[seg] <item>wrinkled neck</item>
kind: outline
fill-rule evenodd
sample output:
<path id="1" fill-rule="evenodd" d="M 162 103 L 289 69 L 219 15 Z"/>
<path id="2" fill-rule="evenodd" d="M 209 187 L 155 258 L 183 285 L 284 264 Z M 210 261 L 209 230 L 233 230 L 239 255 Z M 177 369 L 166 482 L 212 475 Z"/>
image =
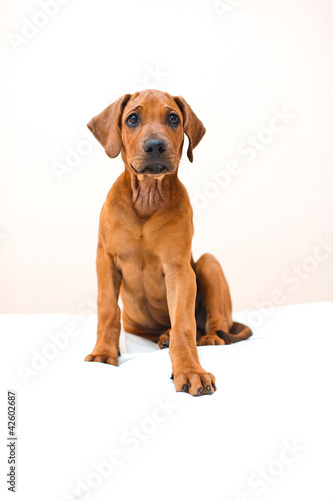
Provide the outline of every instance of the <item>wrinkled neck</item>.
<path id="1" fill-rule="evenodd" d="M 137 175 L 127 172 L 126 173 L 127 180 L 130 184 L 132 201 L 134 208 L 140 217 L 148 217 L 158 210 L 160 208 L 167 205 L 169 203 L 174 185 L 177 181 L 177 173 L 169 174 L 157 177 L 146 175 Z"/>

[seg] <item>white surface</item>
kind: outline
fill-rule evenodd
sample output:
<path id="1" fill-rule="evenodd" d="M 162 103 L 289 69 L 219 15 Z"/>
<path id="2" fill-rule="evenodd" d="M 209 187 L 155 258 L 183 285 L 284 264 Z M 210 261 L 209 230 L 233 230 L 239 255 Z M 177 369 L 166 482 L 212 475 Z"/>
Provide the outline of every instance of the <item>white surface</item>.
<path id="1" fill-rule="evenodd" d="M 126 336 L 127 353 L 123 354 L 120 367 L 83 362 L 84 356 L 91 351 L 94 343 L 96 322 L 93 316 L 45 315 L 4 315 L 0 317 L 2 367 L 1 386 L 1 403 L 5 403 L 5 390 L 9 388 L 18 391 L 18 487 L 17 500 L 73 499 L 78 480 L 86 481 L 96 471 L 93 464 L 107 460 L 111 453 L 119 450 L 123 460 L 91 495 L 93 499 L 117 498 L 122 499 L 144 498 L 148 500 L 184 499 L 237 500 L 261 499 L 278 500 L 331 500 L 333 493 L 331 477 L 332 467 L 332 394 L 333 303 L 277 307 L 255 332 L 251 339 L 231 346 L 201 347 L 199 352 L 202 365 L 216 376 L 218 390 L 214 395 L 194 398 L 186 394 L 177 394 L 170 378 L 171 368 L 168 350 L 159 351 L 151 342 Z M 80 329 L 79 333 L 25 385 L 17 370 L 19 365 L 31 366 L 33 348 L 42 354 L 52 335 L 68 329 L 70 323 Z M 263 493 L 258 493 L 260 487 L 248 485 L 251 475 L 260 473 L 260 468 L 273 472 L 262 484 Z M 135 440 L 127 441 L 135 426 L 143 426 L 142 440 L 134 451 Z M 175 407 L 169 415 L 157 407 L 168 399 Z M 285 448 L 293 443 L 302 448 L 294 457 Z M 235 314 L 235 319 L 246 321 L 249 313 Z M 6 466 L 2 452 L 2 487 Z M 165 420 L 154 424 L 152 416 Z M 5 422 L 1 422 L 1 431 L 5 430 Z"/>
<path id="2" fill-rule="evenodd" d="M 313 255 L 319 237 L 332 236 L 333 186 L 332 147 L 333 112 L 332 0 L 220 0 L 218 4 L 226 6 L 226 14 L 219 17 L 214 0 L 70 0 L 15 52 L 7 36 L 12 33 L 20 35 L 26 23 L 33 20 L 41 9 L 40 4 L 57 0 L 1 0 L 0 33 L 1 70 L 4 76 L 0 83 L 1 119 L 0 128 L 1 172 L 0 199 L 0 274 L 4 291 L 0 306 L 1 313 L 78 313 L 82 302 L 96 294 L 95 257 L 99 214 L 108 190 L 123 169 L 121 159 L 111 160 L 85 126 L 89 120 L 121 95 L 146 86 L 165 90 L 175 95 L 183 95 L 206 126 L 206 136 L 194 152 L 194 164 L 189 164 L 185 154 L 180 167 L 180 176 L 190 194 L 193 205 L 204 206 L 195 216 L 194 255 L 196 259 L 204 252 L 211 252 L 220 260 L 230 284 L 236 311 L 260 307 L 254 302 L 268 298 L 273 289 L 282 287 L 286 297 L 283 304 L 333 300 L 333 289 L 327 277 L 333 273 L 333 254 L 317 263 L 294 290 L 283 282 L 283 274 Z M 277 121 L 278 133 L 266 132 L 276 110 L 285 109 L 294 116 L 286 126 Z M 243 142 L 260 135 L 257 154 L 240 152 Z M 57 162 L 69 169 L 59 181 L 53 169 Z M 214 181 L 211 174 L 220 173 L 228 178 L 223 189 Z M 227 166 L 230 161 L 238 161 L 237 175 L 228 174 Z M 84 152 L 70 162 L 67 155 L 82 148 Z"/>

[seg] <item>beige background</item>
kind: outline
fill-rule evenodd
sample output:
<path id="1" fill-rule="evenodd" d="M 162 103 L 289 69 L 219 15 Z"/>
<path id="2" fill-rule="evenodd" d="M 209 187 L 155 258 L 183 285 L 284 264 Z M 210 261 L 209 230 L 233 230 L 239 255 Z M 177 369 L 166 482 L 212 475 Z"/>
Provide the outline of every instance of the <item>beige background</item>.
<path id="1" fill-rule="evenodd" d="M 1 313 L 86 312 L 93 308 L 96 294 L 95 253 L 99 212 L 110 187 L 122 170 L 121 159 L 111 160 L 84 127 L 89 119 L 122 94 L 147 87 L 159 88 L 185 97 L 206 126 L 207 134 L 194 153 L 194 165 L 184 158 L 180 167 L 180 177 L 188 188 L 195 210 L 195 234 L 193 250 L 196 259 L 205 251 L 213 252 L 220 260 L 230 283 L 235 310 L 267 306 L 272 302 L 289 304 L 333 299 L 333 249 L 319 239 L 332 239 L 333 196 L 332 139 L 333 118 L 332 5 L 331 0 L 254 0 L 214 2 L 169 0 L 161 1 L 44 1 L 44 9 L 38 1 L 1 1 L 1 69 L 6 78 L 1 80 L 1 152 L 0 235 Z M 249 152 L 247 141 L 257 141 Z M 283 113 L 286 118 L 273 119 Z"/>

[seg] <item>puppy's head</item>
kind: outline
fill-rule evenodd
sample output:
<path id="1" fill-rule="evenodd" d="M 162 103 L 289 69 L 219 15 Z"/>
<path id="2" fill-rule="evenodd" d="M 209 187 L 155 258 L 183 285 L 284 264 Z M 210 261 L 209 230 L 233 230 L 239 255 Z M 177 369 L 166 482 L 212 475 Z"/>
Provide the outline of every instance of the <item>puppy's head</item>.
<path id="1" fill-rule="evenodd" d="M 201 140 L 205 132 L 205 128 L 185 100 L 181 97 L 174 97 L 166 93 L 155 90 L 146 90 L 132 95 L 126 94 L 109 106 L 88 123 L 88 127 L 105 149 L 109 157 L 114 158 L 121 152 L 125 164 L 135 175 L 143 175 L 158 176 L 174 172 L 178 167 L 180 161 L 185 133 L 188 137 L 189 143 L 187 154 L 190 161 L 193 161 L 193 150 Z"/>

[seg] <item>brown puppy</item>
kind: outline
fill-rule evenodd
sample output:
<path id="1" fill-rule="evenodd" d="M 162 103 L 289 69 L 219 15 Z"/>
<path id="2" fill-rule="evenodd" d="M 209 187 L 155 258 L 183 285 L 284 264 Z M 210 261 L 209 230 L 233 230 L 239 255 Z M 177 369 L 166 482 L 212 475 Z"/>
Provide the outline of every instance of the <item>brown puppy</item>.
<path id="1" fill-rule="evenodd" d="M 193 233 L 192 210 L 186 189 L 176 176 L 181 157 L 185 132 L 189 140 L 188 159 L 193 162 L 192 151 L 204 136 L 205 128 L 184 99 L 154 90 L 149 90 L 129 95 L 124 95 L 89 122 L 88 127 L 112 159 L 121 153 L 125 169 L 112 186 L 101 212 L 97 253 L 98 297 L 98 321 L 97 342 L 93 351 L 84 359 L 118 365 L 120 325 L 121 315 L 117 300 L 120 292 L 124 306 L 122 318 L 125 331 L 157 341 L 160 347 L 169 347 L 176 390 L 188 392 L 192 395 L 212 394 L 216 389 L 214 376 L 203 369 L 199 361 L 196 345 L 224 344 L 246 339 L 251 335 L 251 330 L 246 326 L 233 322 L 231 316 L 231 302 L 228 285 L 218 261 L 211 254 L 205 254 L 195 263 L 190 252 Z"/>

